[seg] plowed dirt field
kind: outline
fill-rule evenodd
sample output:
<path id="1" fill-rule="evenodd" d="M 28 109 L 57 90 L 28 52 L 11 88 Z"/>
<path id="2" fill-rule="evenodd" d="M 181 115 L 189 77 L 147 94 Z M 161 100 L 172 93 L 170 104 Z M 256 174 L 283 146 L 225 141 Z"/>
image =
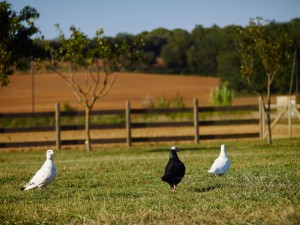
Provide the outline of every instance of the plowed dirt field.
<path id="1" fill-rule="evenodd" d="M 129 73 L 119 73 L 115 84 L 107 96 L 97 101 L 94 109 L 124 109 L 125 105 L 125 101 L 130 100 L 132 107 L 143 107 L 147 101 L 157 99 L 162 95 L 167 99 L 174 99 L 177 93 L 183 97 L 187 107 L 191 106 L 194 99 L 198 99 L 200 105 L 209 105 L 209 94 L 211 89 L 219 85 L 219 78 L 213 78 L 189 76 L 161 75 L 153 75 Z M 54 74 L 44 74 L 34 76 L 34 87 L 32 84 L 32 75 L 15 75 L 11 76 L 9 85 L 1 89 L 0 96 L 0 112 L 4 113 L 9 112 L 31 112 L 34 104 L 34 111 L 38 112 L 47 111 L 53 111 L 56 102 L 63 104 L 67 103 L 78 110 L 83 110 L 82 106 L 78 103 L 72 90 L 65 82 L 62 78 Z M 85 74 L 77 75 L 84 80 Z"/>

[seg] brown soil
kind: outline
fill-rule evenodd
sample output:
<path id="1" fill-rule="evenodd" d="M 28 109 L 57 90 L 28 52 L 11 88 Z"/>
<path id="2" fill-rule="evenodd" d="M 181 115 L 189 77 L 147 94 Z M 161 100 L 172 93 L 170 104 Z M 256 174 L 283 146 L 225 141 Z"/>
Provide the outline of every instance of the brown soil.
<path id="1" fill-rule="evenodd" d="M 107 96 L 97 101 L 94 109 L 124 109 L 125 105 L 125 101 L 130 100 L 132 107 L 143 107 L 147 101 L 156 99 L 162 95 L 167 99 L 174 99 L 177 93 L 183 97 L 187 107 L 191 106 L 194 99 L 198 99 L 200 105 L 209 105 L 209 94 L 211 89 L 219 85 L 219 78 L 213 78 L 189 76 L 161 75 L 152 75 L 132 73 L 120 73 L 113 88 Z M 34 78 L 34 111 L 38 112 L 45 111 L 54 111 L 54 106 L 56 102 L 63 104 L 67 103 L 78 110 L 83 110 L 82 106 L 77 102 L 71 88 L 59 76 L 52 74 L 36 75 Z M 10 78 L 10 82 L 8 86 L 3 88 L 0 93 L 0 112 L 4 113 L 11 112 L 30 112 L 33 110 L 32 103 L 32 75 L 15 75 Z M 84 78 L 83 73 L 78 76 Z"/>

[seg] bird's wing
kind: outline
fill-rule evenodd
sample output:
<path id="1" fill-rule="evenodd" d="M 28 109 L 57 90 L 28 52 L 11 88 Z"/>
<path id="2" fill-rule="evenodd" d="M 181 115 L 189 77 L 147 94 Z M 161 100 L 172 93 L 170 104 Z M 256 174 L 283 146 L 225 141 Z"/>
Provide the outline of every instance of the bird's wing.
<path id="1" fill-rule="evenodd" d="M 221 166 L 222 163 L 220 159 L 218 158 L 217 158 L 212 165 L 209 171 L 207 172 L 210 172 L 214 173 L 218 171 Z"/>
<path id="2" fill-rule="evenodd" d="M 230 162 L 229 159 L 225 159 L 224 165 L 222 167 L 222 171 L 225 173 L 228 169 L 229 171 L 230 166 Z"/>
<path id="3" fill-rule="evenodd" d="M 219 174 L 221 173 L 225 173 L 229 168 L 230 164 L 229 165 L 229 160 L 227 159 L 221 158 L 217 158 L 212 165 L 209 171 L 208 172 Z"/>
<path id="4" fill-rule="evenodd" d="M 41 168 L 41 169 L 36 172 L 36 173 L 32 178 L 24 187 L 25 189 L 23 190 L 28 190 L 39 187 L 40 185 L 44 183 L 49 176 L 50 176 L 51 172 L 48 168 L 44 167 Z"/>
<path id="5" fill-rule="evenodd" d="M 175 177 L 181 177 L 181 179 L 184 175 L 185 171 L 185 167 L 183 163 L 174 163 L 170 164 L 167 164 L 163 178 L 165 179 L 169 179 Z"/>

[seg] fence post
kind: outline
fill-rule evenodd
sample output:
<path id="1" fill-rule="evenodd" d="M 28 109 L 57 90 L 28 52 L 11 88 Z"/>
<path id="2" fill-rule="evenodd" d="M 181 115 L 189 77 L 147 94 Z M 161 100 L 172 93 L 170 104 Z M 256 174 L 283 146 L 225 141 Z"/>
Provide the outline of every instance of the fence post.
<path id="1" fill-rule="evenodd" d="M 199 122 L 198 113 L 198 100 L 196 99 L 194 99 L 194 111 L 193 109 L 194 117 L 194 141 L 197 145 L 199 142 L 199 124 L 198 120 Z"/>
<path id="2" fill-rule="evenodd" d="M 131 114 L 130 101 L 126 101 L 126 126 L 127 142 L 127 146 L 130 147 L 131 145 Z"/>
<path id="3" fill-rule="evenodd" d="M 259 97 L 259 115 L 260 131 L 260 139 L 263 140 L 264 138 L 264 130 L 265 120 L 264 109 L 263 104 L 264 104 L 261 97 Z"/>
<path id="4" fill-rule="evenodd" d="M 58 151 L 61 147 L 61 134 L 60 117 L 60 105 L 61 104 L 57 103 L 55 105 L 55 116 L 56 132 L 56 148 Z"/>
<path id="5" fill-rule="evenodd" d="M 288 130 L 289 138 L 293 137 L 292 136 L 292 125 L 291 110 L 292 109 L 291 102 L 291 98 L 289 95 L 288 102 Z"/>

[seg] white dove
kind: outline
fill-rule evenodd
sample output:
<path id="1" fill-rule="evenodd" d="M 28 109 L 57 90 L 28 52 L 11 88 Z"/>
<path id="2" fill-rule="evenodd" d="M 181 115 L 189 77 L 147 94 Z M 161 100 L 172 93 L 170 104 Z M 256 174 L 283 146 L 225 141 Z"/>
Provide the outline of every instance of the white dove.
<path id="1" fill-rule="evenodd" d="M 49 184 L 53 182 L 56 176 L 56 169 L 53 160 L 53 154 L 54 154 L 53 150 L 49 149 L 46 154 L 46 160 L 42 166 L 36 173 L 33 177 L 26 185 L 21 188 L 21 190 L 28 190 L 36 188 L 46 188 Z"/>
<path id="2" fill-rule="evenodd" d="M 225 146 L 223 143 L 221 146 L 221 151 L 219 157 L 215 160 L 210 169 L 211 170 L 208 170 L 209 173 L 213 173 L 220 176 L 223 176 L 230 167 L 230 161 L 227 155 Z"/>

